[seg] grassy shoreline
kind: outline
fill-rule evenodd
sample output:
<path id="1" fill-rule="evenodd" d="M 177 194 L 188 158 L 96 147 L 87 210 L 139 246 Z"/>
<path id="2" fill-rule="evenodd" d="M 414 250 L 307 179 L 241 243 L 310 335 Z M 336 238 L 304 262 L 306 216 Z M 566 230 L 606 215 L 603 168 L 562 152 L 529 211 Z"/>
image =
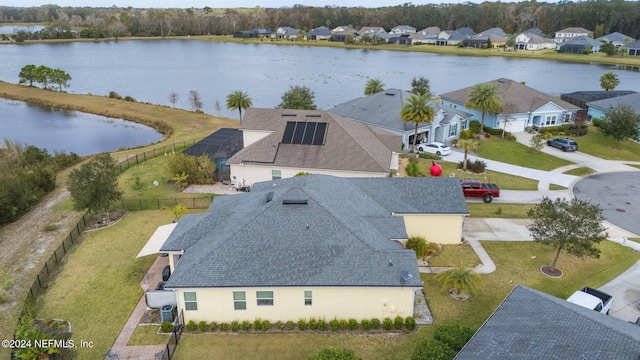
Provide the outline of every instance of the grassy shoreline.
<path id="1" fill-rule="evenodd" d="M 577 63 L 614 65 L 624 67 L 640 68 L 640 57 L 618 56 L 608 56 L 602 53 L 595 53 L 587 55 L 581 54 L 566 54 L 558 53 L 554 50 L 535 50 L 505 51 L 500 48 L 488 49 L 460 48 L 456 46 L 414 45 L 401 45 L 383 44 L 379 45 L 347 44 L 340 42 L 332 42 L 324 40 L 316 41 L 295 41 L 279 39 L 254 39 L 235 38 L 230 35 L 213 36 L 209 35 L 195 36 L 139 37 L 129 37 L 94 39 L 68 39 L 46 40 L 33 40 L 27 41 L 23 44 L 48 43 L 132 41 L 151 41 L 174 40 L 224 42 L 248 44 L 311 46 L 327 47 L 348 49 L 381 50 L 419 52 L 443 55 L 486 57 L 501 57 L 519 59 L 533 59 Z M 13 44 L 6 41 L 0 41 L 0 45 L 8 45 Z"/>

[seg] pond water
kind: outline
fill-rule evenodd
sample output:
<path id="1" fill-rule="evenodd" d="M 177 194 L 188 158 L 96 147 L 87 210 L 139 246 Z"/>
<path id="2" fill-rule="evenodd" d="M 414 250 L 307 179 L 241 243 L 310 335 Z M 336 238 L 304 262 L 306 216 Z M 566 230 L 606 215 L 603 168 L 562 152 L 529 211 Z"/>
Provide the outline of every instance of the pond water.
<path id="1" fill-rule="evenodd" d="M 12 141 L 47 149 L 51 153 L 58 151 L 74 152 L 81 156 L 103 152 L 109 152 L 124 148 L 137 147 L 162 140 L 162 135 L 147 126 L 118 119 L 105 117 L 74 111 L 31 105 L 26 103 L 0 98 L 0 140 L 8 139 Z"/>

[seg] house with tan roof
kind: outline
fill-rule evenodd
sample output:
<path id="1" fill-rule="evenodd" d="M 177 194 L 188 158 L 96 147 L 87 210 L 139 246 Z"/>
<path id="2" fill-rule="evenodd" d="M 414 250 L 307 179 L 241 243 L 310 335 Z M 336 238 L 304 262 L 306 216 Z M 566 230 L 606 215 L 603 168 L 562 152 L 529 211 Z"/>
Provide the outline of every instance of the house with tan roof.
<path id="1" fill-rule="evenodd" d="M 512 132 L 524 131 L 529 126 L 537 128 L 549 126 L 556 126 L 573 120 L 575 114 L 580 108 L 574 105 L 509 79 L 502 78 L 487 82 L 496 85 L 499 89 L 503 110 L 502 114 L 485 114 L 484 126 L 493 128 L 502 128 Z M 440 95 L 443 104 L 472 114 L 473 119 L 481 121 L 482 115 L 480 111 L 469 109 L 465 106 L 473 89 L 473 85 L 462 89 Z"/>
<path id="2" fill-rule="evenodd" d="M 231 181 L 238 185 L 251 185 L 258 182 L 292 177 L 302 172 L 331 175 L 341 177 L 384 177 L 398 168 L 398 156 L 402 149 L 401 137 L 368 125 L 356 122 L 326 111 L 248 108 L 240 126 L 243 136 L 244 148 L 227 160 L 230 170 Z"/>
<path id="3" fill-rule="evenodd" d="M 557 44 L 554 40 L 547 38 L 533 32 L 524 32 L 516 36 L 515 41 L 515 50 L 532 50 L 555 49 Z"/>

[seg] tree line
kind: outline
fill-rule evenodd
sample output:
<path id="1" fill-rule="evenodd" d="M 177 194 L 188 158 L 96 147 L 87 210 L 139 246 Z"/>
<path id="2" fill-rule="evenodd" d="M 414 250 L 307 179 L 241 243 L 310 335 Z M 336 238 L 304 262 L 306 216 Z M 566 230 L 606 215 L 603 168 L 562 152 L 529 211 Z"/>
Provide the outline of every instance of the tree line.
<path id="1" fill-rule="evenodd" d="M 52 85 L 56 85 L 61 92 L 63 87 L 70 87 L 69 82 L 71 79 L 71 75 L 60 69 L 53 69 L 42 65 L 38 66 L 31 64 L 23 67 L 19 74 L 19 84 L 27 84 L 34 87 L 34 83 L 42 84 L 43 88 L 47 89 Z"/>
<path id="2" fill-rule="evenodd" d="M 308 31 L 319 26 L 335 27 L 347 25 L 357 29 L 363 26 L 381 26 L 388 30 L 399 25 L 408 25 L 421 29 L 431 26 L 437 26 L 443 30 L 470 27 L 478 32 L 494 27 L 500 27 L 507 33 L 514 34 L 535 27 L 552 36 L 554 32 L 569 27 L 582 27 L 592 30 L 597 37 L 617 31 L 635 38 L 640 38 L 640 3 L 632 1 L 561 1 L 557 3 L 538 2 L 533 0 L 514 3 L 502 2 L 414 5 L 408 2 L 402 5 L 376 8 L 326 6 L 322 7 L 311 7 L 300 5 L 279 8 L 215 9 L 209 7 L 180 9 L 92 8 L 61 7 L 56 5 L 47 5 L 26 8 L 0 7 L 0 23 L 46 23 L 46 28 L 41 31 L 25 31 L 19 35 L 26 40 L 32 37 L 45 39 L 78 37 L 95 38 L 127 36 L 144 36 L 229 35 L 236 31 L 262 27 L 274 30 L 284 25 Z"/>

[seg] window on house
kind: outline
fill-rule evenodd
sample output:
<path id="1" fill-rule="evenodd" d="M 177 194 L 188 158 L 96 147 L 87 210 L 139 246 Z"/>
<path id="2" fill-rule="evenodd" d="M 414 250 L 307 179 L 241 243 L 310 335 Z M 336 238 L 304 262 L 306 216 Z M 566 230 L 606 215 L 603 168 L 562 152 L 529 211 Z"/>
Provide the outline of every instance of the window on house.
<path id="1" fill-rule="evenodd" d="M 450 132 L 449 137 L 455 137 L 457 134 L 457 124 L 455 123 L 453 124 L 451 124 L 449 130 L 450 128 Z"/>
<path id="2" fill-rule="evenodd" d="M 281 170 L 272 170 L 272 180 L 276 180 L 281 179 Z"/>
<path id="3" fill-rule="evenodd" d="M 465 119 L 466 120 L 462 120 L 461 123 L 461 128 L 462 130 L 466 130 L 468 127 L 467 120 Z"/>
<path id="4" fill-rule="evenodd" d="M 304 291 L 304 302 L 305 306 L 311 306 L 312 304 L 312 291 Z"/>
<path id="5" fill-rule="evenodd" d="M 233 294 L 234 306 L 234 310 L 246 310 L 246 296 L 244 291 L 234 291 Z"/>
<path id="6" fill-rule="evenodd" d="M 274 304 L 273 291 L 257 291 L 256 294 L 257 302 L 257 306 L 273 306 Z"/>
<path id="7" fill-rule="evenodd" d="M 184 302 L 185 310 L 190 311 L 197 311 L 198 309 L 196 292 L 184 292 Z"/>
<path id="8" fill-rule="evenodd" d="M 555 115 L 547 115 L 546 118 L 545 125 L 552 125 L 556 124 L 556 120 L 557 116 Z"/>

